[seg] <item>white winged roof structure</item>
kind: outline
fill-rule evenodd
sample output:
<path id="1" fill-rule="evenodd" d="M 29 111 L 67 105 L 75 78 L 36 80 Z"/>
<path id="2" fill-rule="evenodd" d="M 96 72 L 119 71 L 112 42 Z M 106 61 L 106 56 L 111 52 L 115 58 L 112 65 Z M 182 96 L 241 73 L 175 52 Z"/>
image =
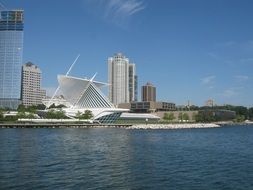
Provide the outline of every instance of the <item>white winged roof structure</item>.
<path id="1" fill-rule="evenodd" d="M 102 93 L 101 88 L 108 85 L 108 84 L 96 81 L 94 81 L 91 79 L 86 79 L 69 76 L 63 75 L 58 75 L 58 80 L 61 92 L 62 92 L 66 100 L 71 103 L 73 107 L 80 108 L 114 108 L 114 106 L 104 94 Z"/>
<path id="2" fill-rule="evenodd" d="M 94 120 L 98 120 L 102 123 L 112 123 L 116 121 L 120 116 L 122 112 L 126 112 L 130 110 L 116 108 L 102 92 L 101 88 L 108 85 L 108 84 L 96 81 L 94 81 L 94 77 L 90 79 L 82 78 L 75 77 L 66 75 L 58 75 L 59 88 L 64 97 L 71 105 L 71 107 L 63 109 L 69 117 L 75 117 L 77 112 L 83 112 L 86 110 L 92 111 Z"/>

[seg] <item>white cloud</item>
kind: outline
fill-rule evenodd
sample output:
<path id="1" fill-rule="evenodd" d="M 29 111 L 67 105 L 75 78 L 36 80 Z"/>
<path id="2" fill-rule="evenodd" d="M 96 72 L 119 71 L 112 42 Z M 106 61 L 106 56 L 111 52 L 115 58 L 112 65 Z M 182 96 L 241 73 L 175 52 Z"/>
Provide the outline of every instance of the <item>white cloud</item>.
<path id="1" fill-rule="evenodd" d="M 218 43 L 218 46 L 225 47 L 230 47 L 238 44 L 234 41 L 224 41 L 226 42 L 222 42 Z"/>
<path id="2" fill-rule="evenodd" d="M 134 0 L 130 0 L 132 1 L 122 1 L 118 3 L 118 10 L 114 13 L 117 15 L 130 16 L 142 10 L 143 9 L 144 9 L 143 3 L 140 1 Z"/>
<path id="3" fill-rule="evenodd" d="M 209 56 L 215 59 L 220 59 L 220 58 L 217 54 L 213 52 L 206 53 L 209 55 Z"/>
<path id="4" fill-rule="evenodd" d="M 221 95 L 226 98 L 230 98 L 235 96 L 238 95 L 238 89 L 237 89 L 229 88 L 231 89 L 227 89 L 223 91 Z"/>
<path id="5" fill-rule="evenodd" d="M 238 75 L 236 76 L 233 77 L 238 81 L 241 82 L 249 80 L 249 76 L 243 75 Z"/>
<path id="6" fill-rule="evenodd" d="M 211 85 L 207 87 L 209 88 L 207 89 L 211 89 L 210 90 L 215 88 L 215 87 Z"/>
<path id="7" fill-rule="evenodd" d="M 201 83 L 204 85 L 209 85 L 213 84 L 216 78 L 216 76 L 212 75 L 211 76 L 207 76 L 207 77 L 201 79 Z"/>
<path id="8" fill-rule="evenodd" d="M 245 88 L 244 86 L 238 86 L 236 87 L 232 87 L 224 90 L 220 95 L 225 98 L 230 98 L 235 97 L 242 94 L 242 93 Z"/>
<path id="9" fill-rule="evenodd" d="M 240 62 L 245 63 L 253 63 L 253 58 L 244 58 L 240 60 Z"/>
<path id="10" fill-rule="evenodd" d="M 145 6 L 142 0 L 104 0 L 104 6 L 106 10 L 107 16 L 111 16 L 116 17 L 120 16 L 121 17 L 128 17 L 144 9 L 145 7 Z"/>
<path id="11" fill-rule="evenodd" d="M 146 5 L 145 5 L 143 0 L 91 0 L 84 0 L 87 2 L 91 5 L 93 4 L 95 8 L 94 11 L 98 11 L 98 6 L 103 15 L 104 19 L 105 19 L 110 22 L 112 22 L 119 25 L 123 25 L 127 20 L 137 13 L 145 9 Z"/>
<path id="12" fill-rule="evenodd" d="M 235 95 L 237 93 L 232 89 L 228 89 L 223 92 L 223 96 L 227 97 L 231 97 Z"/>
<path id="13" fill-rule="evenodd" d="M 207 55 L 211 57 L 211 58 L 217 62 L 224 63 L 228 65 L 232 65 L 233 63 L 234 62 L 221 55 L 217 53 L 213 52 L 208 52 Z"/>

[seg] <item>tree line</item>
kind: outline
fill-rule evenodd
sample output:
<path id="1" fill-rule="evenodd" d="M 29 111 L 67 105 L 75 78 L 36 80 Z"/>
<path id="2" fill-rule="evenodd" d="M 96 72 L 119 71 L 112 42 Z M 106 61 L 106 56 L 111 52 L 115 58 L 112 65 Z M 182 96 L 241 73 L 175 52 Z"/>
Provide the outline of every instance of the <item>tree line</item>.
<path id="1" fill-rule="evenodd" d="M 11 110 L 7 109 L 0 109 L 0 121 L 5 122 L 11 122 L 16 121 L 19 119 L 33 119 L 40 118 L 37 114 L 39 110 L 45 110 L 46 106 L 41 104 L 41 105 L 34 106 L 30 106 L 26 107 L 22 104 L 18 106 L 16 115 L 8 115 L 10 116 L 5 117 L 4 115 L 9 113 L 10 114 L 11 112 Z M 43 116 L 43 118 L 48 119 L 67 119 L 69 118 L 66 114 L 64 110 L 61 109 L 65 107 L 63 105 L 55 106 L 56 105 L 51 105 L 49 109 Z M 84 120 L 91 119 L 93 116 L 92 112 L 90 110 L 86 110 L 83 112 L 78 111 L 74 118 L 76 118 L 80 120 Z"/>
<path id="2" fill-rule="evenodd" d="M 189 120 L 189 116 L 187 112 L 188 111 L 198 111 L 197 115 L 193 113 L 192 118 L 192 120 L 194 120 L 197 122 L 213 122 L 218 121 L 233 120 L 235 122 L 242 122 L 246 120 L 253 120 L 253 107 L 249 108 L 242 106 L 225 105 L 223 106 L 217 106 L 209 107 L 205 106 L 201 107 L 193 106 L 187 108 L 181 109 L 176 110 L 178 111 L 182 111 L 178 114 L 178 118 L 176 118 L 173 112 L 167 113 L 164 114 L 163 119 L 166 121 L 172 121 L 176 119 L 179 121 L 187 121 Z M 216 114 L 218 113 L 216 112 L 221 112 L 223 111 L 231 111 L 235 112 L 235 116 L 231 120 L 229 116 Z"/>

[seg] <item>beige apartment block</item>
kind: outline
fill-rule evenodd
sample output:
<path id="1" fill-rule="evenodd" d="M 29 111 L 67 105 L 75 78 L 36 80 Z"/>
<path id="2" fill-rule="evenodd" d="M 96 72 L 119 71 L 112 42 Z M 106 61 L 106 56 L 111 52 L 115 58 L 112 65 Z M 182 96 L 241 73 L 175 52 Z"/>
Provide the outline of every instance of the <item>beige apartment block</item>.
<path id="1" fill-rule="evenodd" d="M 30 62 L 28 62 L 22 66 L 22 78 L 21 93 L 21 97 L 23 105 L 28 106 L 42 104 L 42 99 L 45 98 L 46 94 L 46 91 L 42 89 L 41 88 L 41 71 L 38 66 L 37 66 Z"/>

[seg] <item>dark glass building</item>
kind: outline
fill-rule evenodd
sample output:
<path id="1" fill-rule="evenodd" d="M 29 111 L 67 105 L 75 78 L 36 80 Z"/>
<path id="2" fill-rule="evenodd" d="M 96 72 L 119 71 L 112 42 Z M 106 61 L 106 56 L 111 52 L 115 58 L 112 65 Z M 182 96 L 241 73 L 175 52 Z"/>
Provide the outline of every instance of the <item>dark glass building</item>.
<path id="1" fill-rule="evenodd" d="M 134 93 L 134 101 L 137 102 L 138 100 L 138 77 L 136 74 L 134 77 L 134 90 L 135 88 Z"/>
<path id="2" fill-rule="evenodd" d="M 23 30 L 24 26 L 23 17 L 23 10 L 5 10 L 0 12 L 0 107 L 4 108 L 5 107 L 13 109 L 16 109 L 21 102 L 21 72 L 23 49 Z"/>
<path id="3" fill-rule="evenodd" d="M 129 102 L 132 102 L 137 101 L 137 89 L 138 91 L 137 86 L 138 88 L 137 84 L 138 86 L 137 79 L 138 79 L 136 73 L 136 69 L 135 64 L 129 64 Z"/>

